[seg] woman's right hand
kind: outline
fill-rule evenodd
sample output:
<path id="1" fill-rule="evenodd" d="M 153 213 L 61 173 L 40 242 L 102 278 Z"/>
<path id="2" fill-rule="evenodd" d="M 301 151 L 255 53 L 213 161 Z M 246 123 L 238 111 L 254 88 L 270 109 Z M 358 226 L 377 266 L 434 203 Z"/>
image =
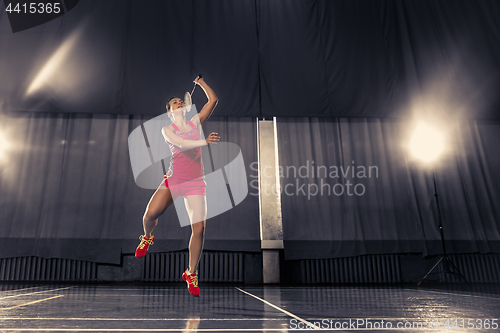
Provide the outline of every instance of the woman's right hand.
<path id="1" fill-rule="evenodd" d="M 220 138 L 216 132 L 212 132 L 205 141 L 207 142 L 207 145 L 212 144 L 216 144 L 218 140 L 219 142 L 220 140 Z"/>

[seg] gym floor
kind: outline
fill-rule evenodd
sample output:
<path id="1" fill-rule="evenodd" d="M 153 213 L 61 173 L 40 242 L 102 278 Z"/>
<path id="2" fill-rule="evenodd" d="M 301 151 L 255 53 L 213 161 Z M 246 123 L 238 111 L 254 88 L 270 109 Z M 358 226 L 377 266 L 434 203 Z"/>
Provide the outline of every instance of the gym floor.
<path id="1" fill-rule="evenodd" d="M 73 284 L 69 285 L 0 283 L 0 332 L 37 332 L 41 331 L 52 332 L 278 332 L 318 330 L 397 331 L 415 332 L 428 330 L 445 332 L 466 331 L 498 331 L 500 323 L 500 285 L 425 285 L 418 288 L 413 285 L 381 286 L 299 286 L 292 287 L 268 286 L 201 284 L 201 297 L 194 297 L 189 294 L 185 284 Z"/>

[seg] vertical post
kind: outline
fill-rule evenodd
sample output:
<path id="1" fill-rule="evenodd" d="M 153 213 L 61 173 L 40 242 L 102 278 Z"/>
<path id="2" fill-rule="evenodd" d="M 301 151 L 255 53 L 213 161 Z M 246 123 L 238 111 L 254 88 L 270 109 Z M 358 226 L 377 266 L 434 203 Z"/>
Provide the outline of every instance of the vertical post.
<path id="1" fill-rule="evenodd" d="M 283 238 L 279 173 L 278 149 L 276 119 L 272 120 L 258 120 L 258 138 L 259 142 L 258 146 L 259 150 L 258 154 L 259 158 L 259 192 L 260 214 L 261 245 L 263 257 L 263 283 L 280 283 L 280 268 L 279 253 L 283 246 Z"/>

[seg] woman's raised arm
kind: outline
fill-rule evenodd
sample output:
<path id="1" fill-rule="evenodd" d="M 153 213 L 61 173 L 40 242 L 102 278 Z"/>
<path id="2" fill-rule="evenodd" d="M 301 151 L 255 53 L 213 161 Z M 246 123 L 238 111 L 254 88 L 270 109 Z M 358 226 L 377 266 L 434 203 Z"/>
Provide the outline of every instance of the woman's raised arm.
<path id="1" fill-rule="evenodd" d="M 218 102 L 218 98 L 214 91 L 210 87 L 204 80 L 203 78 L 198 77 L 193 81 L 197 84 L 203 89 L 206 95 L 208 100 L 201 110 L 198 115 L 201 124 L 202 124 L 209 118 L 216 106 Z"/>

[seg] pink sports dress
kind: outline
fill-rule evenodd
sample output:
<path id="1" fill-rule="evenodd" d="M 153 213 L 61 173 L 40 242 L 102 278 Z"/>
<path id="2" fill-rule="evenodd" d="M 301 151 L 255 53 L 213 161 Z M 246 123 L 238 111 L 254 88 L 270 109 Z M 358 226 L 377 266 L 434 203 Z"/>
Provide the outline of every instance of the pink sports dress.
<path id="1" fill-rule="evenodd" d="M 182 149 L 172 143 L 168 142 L 170 148 L 172 153 L 172 157 L 169 170 L 165 176 L 165 186 L 169 188 L 175 197 L 193 195 L 206 195 L 206 184 L 204 180 L 202 157 L 201 151 L 201 147 L 186 149 Z M 192 127 L 190 131 L 186 132 L 181 132 L 175 124 L 172 124 L 175 134 L 186 140 L 202 140 L 200 133 L 192 122 L 188 121 L 188 124 Z"/>

